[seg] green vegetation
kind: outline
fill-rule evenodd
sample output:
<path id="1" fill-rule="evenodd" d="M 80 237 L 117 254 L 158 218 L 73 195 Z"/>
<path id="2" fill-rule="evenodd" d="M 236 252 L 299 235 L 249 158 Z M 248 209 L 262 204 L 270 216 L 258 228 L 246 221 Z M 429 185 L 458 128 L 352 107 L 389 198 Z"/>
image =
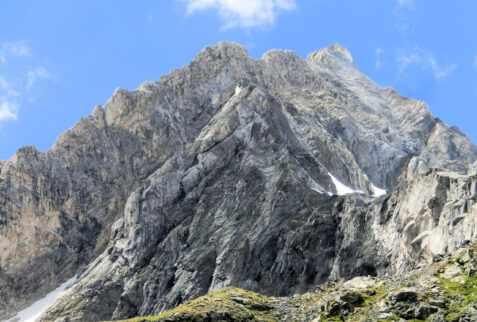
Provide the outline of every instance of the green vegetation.
<path id="1" fill-rule="evenodd" d="M 259 294 L 232 287 L 227 287 L 209 295 L 203 296 L 156 316 L 145 317 L 141 317 L 125 320 L 130 322 L 170 320 L 181 321 L 211 321 L 216 320 L 239 321 L 275 321 L 275 319 L 271 314 L 273 302 L 270 298 Z"/>
<path id="2" fill-rule="evenodd" d="M 477 303 L 477 245 L 472 245 L 459 256 L 455 259 L 451 260 L 444 265 L 443 266 L 440 272 L 439 278 L 441 282 L 442 289 L 445 294 L 448 310 L 446 317 L 447 320 L 452 320 L 460 316 L 463 310 L 470 305 Z M 442 273 L 448 268 L 456 266 L 462 269 L 462 273 L 450 279 L 444 278 Z"/>

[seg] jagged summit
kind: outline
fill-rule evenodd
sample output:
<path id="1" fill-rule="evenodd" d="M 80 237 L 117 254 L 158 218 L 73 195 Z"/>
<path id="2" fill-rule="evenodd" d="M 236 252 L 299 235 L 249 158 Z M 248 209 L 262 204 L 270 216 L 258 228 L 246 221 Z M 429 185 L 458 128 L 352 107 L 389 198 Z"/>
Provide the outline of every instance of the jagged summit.
<path id="1" fill-rule="evenodd" d="M 410 270 L 475 239 L 475 177 L 468 176 L 475 168 L 477 149 L 463 134 L 432 117 L 426 105 L 378 86 L 356 68 L 349 53 L 338 44 L 310 55 L 306 61 L 291 51 L 271 50 L 260 59 L 251 59 L 244 48 L 231 42 L 204 48 L 190 64 L 132 90 L 117 89 L 108 102 L 60 136 L 52 149 L 43 153 L 23 148 L 0 168 L 0 318 L 9 315 L 47 293 L 86 267 L 74 287 L 46 313 L 45 319 L 68 318 L 74 321 L 98 320 L 155 314 L 195 297 L 231 285 L 271 295 L 286 295 L 306 291 L 320 283 L 363 275 L 382 275 Z M 462 174 L 450 174 L 437 168 Z"/>
<path id="2" fill-rule="evenodd" d="M 331 45 L 332 46 L 315 51 L 309 54 L 306 59 L 307 62 L 320 62 L 324 64 L 328 64 L 327 58 L 331 56 L 339 59 L 343 62 L 344 61 L 354 65 L 352 54 L 346 48 L 338 44 Z"/>
<path id="3" fill-rule="evenodd" d="M 353 59 L 352 56 L 348 50 L 348 49 L 345 48 L 338 44 L 335 44 L 331 46 L 327 49 L 335 53 L 341 54 L 346 59 L 350 62 L 353 63 Z"/>

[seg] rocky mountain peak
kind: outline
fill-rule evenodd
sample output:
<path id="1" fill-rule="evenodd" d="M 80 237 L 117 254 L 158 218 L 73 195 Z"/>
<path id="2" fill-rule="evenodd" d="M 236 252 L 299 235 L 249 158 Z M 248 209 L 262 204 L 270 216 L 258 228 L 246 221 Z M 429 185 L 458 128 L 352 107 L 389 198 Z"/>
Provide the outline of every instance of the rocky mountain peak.
<path id="1" fill-rule="evenodd" d="M 99 320 L 156 314 L 188 300 L 226 286 L 235 286 L 272 295 L 289 295 L 331 280 L 342 280 L 361 275 L 381 275 L 407 271 L 476 239 L 476 178 L 468 175 L 475 169 L 477 147 L 460 132 L 432 117 L 425 103 L 406 98 L 389 89 L 381 88 L 357 69 L 348 51 L 337 44 L 308 55 L 307 61 L 291 51 L 271 50 L 260 59 L 252 59 L 244 48 L 231 42 L 204 48 L 192 62 L 134 90 L 117 89 L 108 102 L 61 135 L 52 149 L 42 153 L 23 147 L 0 171 L 0 248 L 0 317 L 8 316 L 80 272 L 77 283 L 46 314 L 44 319 L 67 318 L 73 321 Z"/>
<path id="2" fill-rule="evenodd" d="M 315 62 L 321 63 L 326 65 L 330 68 L 337 67 L 336 65 L 340 64 L 349 64 L 354 65 L 353 58 L 350 52 L 344 47 L 338 44 L 331 45 L 332 46 L 315 51 L 307 55 L 306 61 L 310 63 Z M 338 59 L 339 63 L 336 62 Z"/>
<path id="3" fill-rule="evenodd" d="M 228 58 L 241 59 L 239 58 L 245 59 L 250 57 L 245 47 L 241 45 L 234 42 L 220 42 L 216 45 L 208 46 L 203 49 L 199 52 L 194 60 L 200 60 L 204 56 L 213 56 L 215 57 L 219 55 L 223 55 L 222 58 Z M 219 58 L 221 57 L 216 57 Z"/>
<path id="4" fill-rule="evenodd" d="M 353 59 L 352 56 L 348 50 L 344 47 L 338 44 L 334 44 L 328 48 L 329 51 L 342 55 L 345 59 L 352 63 L 353 63 Z"/>

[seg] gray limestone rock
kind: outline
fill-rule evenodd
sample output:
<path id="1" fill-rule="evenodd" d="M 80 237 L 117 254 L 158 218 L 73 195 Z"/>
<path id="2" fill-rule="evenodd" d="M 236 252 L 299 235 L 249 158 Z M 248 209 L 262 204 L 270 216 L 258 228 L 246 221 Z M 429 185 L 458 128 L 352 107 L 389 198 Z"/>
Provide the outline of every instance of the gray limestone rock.
<path id="1" fill-rule="evenodd" d="M 60 136 L 52 150 L 42 153 L 31 147 L 21 148 L 12 159 L 0 164 L 0 318 L 12 314 L 87 266 L 75 286 L 46 313 L 45 320 L 63 317 L 78 321 L 120 318 L 158 313 L 201 295 L 231 285 L 270 295 L 288 295 L 304 291 L 329 280 L 342 280 L 361 275 L 381 275 L 407 271 L 477 239 L 476 186 L 475 167 L 477 148 L 458 129 L 449 127 L 431 115 L 425 103 L 403 97 L 393 90 L 379 87 L 357 69 L 349 52 L 337 44 L 310 54 L 306 61 L 291 51 L 271 50 L 260 59 L 251 59 L 244 48 L 231 42 L 204 48 L 191 63 L 133 91 L 117 89 L 108 102 Z M 385 197 L 376 198 L 377 187 L 389 190 Z M 357 192 L 342 197 L 343 185 Z"/>

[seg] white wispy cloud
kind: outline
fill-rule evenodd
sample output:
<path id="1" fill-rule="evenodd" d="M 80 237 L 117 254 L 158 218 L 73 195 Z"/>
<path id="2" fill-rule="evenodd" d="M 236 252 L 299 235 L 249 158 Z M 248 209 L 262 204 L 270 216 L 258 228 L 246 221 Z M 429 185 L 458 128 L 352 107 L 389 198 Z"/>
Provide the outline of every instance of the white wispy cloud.
<path id="1" fill-rule="evenodd" d="M 382 48 L 381 47 L 377 47 L 375 50 L 376 61 L 375 66 L 377 68 L 379 68 L 382 64 L 381 60 L 381 56 L 383 53 L 384 52 Z"/>
<path id="2" fill-rule="evenodd" d="M 13 119 L 13 120 L 17 119 L 17 114 L 18 106 L 15 101 L 19 94 L 14 90 L 9 82 L 5 78 L 0 75 L 0 122 L 4 120 Z"/>
<path id="3" fill-rule="evenodd" d="M 1 121 L 10 120 L 16 120 L 18 116 L 18 105 L 14 102 L 6 100 L 2 100 L 0 97 L 0 123 Z"/>
<path id="4" fill-rule="evenodd" d="M 477 54 L 474 58 L 474 62 L 473 66 L 477 68 Z"/>
<path id="5" fill-rule="evenodd" d="M 23 42 L 17 42 L 15 43 L 6 43 L 0 45 L 0 61 L 1 65 L 0 74 L 0 125 L 3 121 L 12 120 L 17 120 L 20 108 L 23 102 L 32 100 L 30 89 L 40 80 L 53 78 L 46 68 L 35 64 L 35 59 L 29 47 Z"/>
<path id="6" fill-rule="evenodd" d="M 27 72 L 27 83 L 26 88 L 28 92 L 37 80 L 48 79 L 52 76 L 50 74 L 44 67 L 38 66 Z"/>
<path id="7" fill-rule="evenodd" d="M 0 75 L 0 93 L 2 96 L 3 97 L 14 97 L 18 96 L 18 94 L 13 88 L 11 84 L 5 78 Z"/>
<path id="8" fill-rule="evenodd" d="M 279 12 L 296 8 L 295 0 L 180 0 L 187 3 L 187 13 L 192 14 L 195 12 L 210 9 L 214 9 L 218 11 L 219 16 L 224 22 L 223 30 L 237 27 L 241 27 L 245 28 L 250 27 L 269 25 L 274 23 Z"/>
<path id="9" fill-rule="evenodd" d="M 395 26 L 398 30 L 404 33 L 413 33 L 414 30 L 413 25 L 414 25 L 412 17 L 413 17 L 412 13 L 416 7 L 416 0 L 395 0 L 396 6 L 393 13 L 396 19 Z"/>
<path id="10" fill-rule="evenodd" d="M 411 66 L 416 65 L 423 69 L 427 69 L 432 71 L 433 75 L 436 80 L 442 80 L 450 75 L 458 68 L 457 64 L 453 63 L 446 65 L 445 66 L 439 63 L 431 53 L 424 50 L 417 46 L 411 51 L 401 53 L 396 56 L 396 60 L 399 65 L 400 72 L 403 72 Z"/>
<path id="11" fill-rule="evenodd" d="M 0 122 L 7 120 L 16 120 L 18 115 L 18 101 L 20 96 L 18 92 L 13 87 L 4 77 L 0 75 Z"/>
<path id="12" fill-rule="evenodd" d="M 7 61 L 7 57 L 12 56 L 20 57 L 25 56 L 31 56 L 31 52 L 28 46 L 23 42 L 16 42 L 12 43 L 4 43 L 0 48 L 0 62 L 5 65 Z"/>
<path id="13" fill-rule="evenodd" d="M 402 6 L 406 7 L 411 8 L 415 6 L 415 0 L 396 0 L 396 2 L 398 6 Z"/>

